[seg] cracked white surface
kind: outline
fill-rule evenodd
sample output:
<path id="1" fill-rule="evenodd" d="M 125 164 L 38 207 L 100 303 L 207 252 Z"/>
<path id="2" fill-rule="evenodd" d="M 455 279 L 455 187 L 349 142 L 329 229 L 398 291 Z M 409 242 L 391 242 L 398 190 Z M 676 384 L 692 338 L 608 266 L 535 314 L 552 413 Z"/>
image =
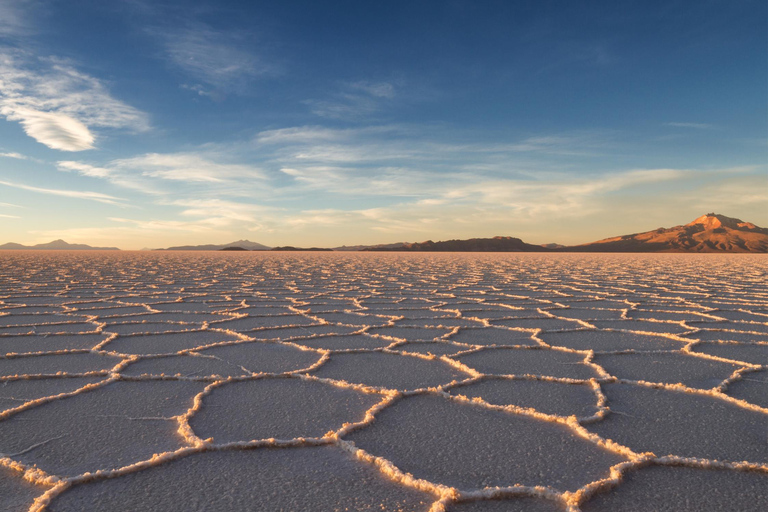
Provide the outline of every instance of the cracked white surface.
<path id="1" fill-rule="evenodd" d="M 768 498 L 768 262 L 763 256 L 669 255 L 141 253 L 0 253 L 0 501 L 8 511 L 143 510 L 420 510 L 424 511 L 559 510 L 764 510 Z"/>

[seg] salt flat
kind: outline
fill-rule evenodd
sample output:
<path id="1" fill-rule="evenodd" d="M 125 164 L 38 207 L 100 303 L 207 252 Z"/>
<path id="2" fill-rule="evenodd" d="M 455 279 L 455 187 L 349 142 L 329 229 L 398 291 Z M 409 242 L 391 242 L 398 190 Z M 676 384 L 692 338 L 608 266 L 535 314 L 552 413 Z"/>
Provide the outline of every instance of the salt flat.
<path id="1" fill-rule="evenodd" d="M 713 255 L 261 253 L 4 252 L 0 254 L 0 509 L 11 511 L 232 511 L 470 511 L 767 510 L 768 502 L 768 258 L 760 255 Z"/>

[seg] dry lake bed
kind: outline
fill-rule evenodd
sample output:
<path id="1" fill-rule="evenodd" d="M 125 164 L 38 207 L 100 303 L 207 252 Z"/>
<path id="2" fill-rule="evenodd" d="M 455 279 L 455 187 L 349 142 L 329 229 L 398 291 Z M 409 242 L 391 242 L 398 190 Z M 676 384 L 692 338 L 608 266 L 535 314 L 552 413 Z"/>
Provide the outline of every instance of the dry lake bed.
<path id="1" fill-rule="evenodd" d="M 768 258 L 760 255 L 669 255 L 298 253 L 0 252 L 0 508 L 4 511 L 461 511 L 768 511 Z"/>

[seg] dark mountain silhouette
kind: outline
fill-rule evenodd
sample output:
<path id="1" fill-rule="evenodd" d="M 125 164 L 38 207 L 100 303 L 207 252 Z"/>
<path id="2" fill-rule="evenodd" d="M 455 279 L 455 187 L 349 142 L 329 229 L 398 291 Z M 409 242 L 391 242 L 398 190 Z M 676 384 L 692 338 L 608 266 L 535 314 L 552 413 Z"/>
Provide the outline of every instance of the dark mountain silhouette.
<path id="1" fill-rule="evenodd" d="M 453 240 L 434 242 L 430 240 L 418 243 L 405 243 L 394 247 L 376 246 L 363 249 L 365 251 L 389 251 L 422 252 L 549 252 L 550 249 L 537 245 L 528 244 L 517 238 L 505 236 L 499 236 L 491 238 L 476 238 L 465 240 Z"/>
<path id="2" fill-rule="evenodd" d="M 333 248 L 334 251 L 358 251 L 369 250 L 390 249 L 399 247 L 408 244 L 408 242 L 400 242 L 396 243 L 386 244 L 366 245 L 342 246 Z"/>
<path id="3" fill-rule="evenodd" d="M 275 247 L 270 250 L 273 251 L 320 251 L 324 251 L 326 252 L 334 250 L 330 248 L 323 248 L 315 247 L 305 248 L 290 246 L 283 246 L 281 247 Z"/>
<path id="4" fill-rule="evenodd" d="M 245 240 L 241 240 L 225 244 L 210 244 L 191 246 L 192 245 L 171 247 L 164 249 L 159 249 L 157 250 L 176 251 L 217 251 L 233 247 L 239 247 L 239 248 L 251 251 L 263 251 L 270 250 L 270 247 L 258 243 Z"/>
<path id="5" fill-rule="evenodd" d="M 83 244 L 70 244 L 60 239 L 47 243 L 28 246 L 16 243 L 7 243 L 0 246 L 0 250 L 120 250 L 116 247 L 94 247 Z"/>

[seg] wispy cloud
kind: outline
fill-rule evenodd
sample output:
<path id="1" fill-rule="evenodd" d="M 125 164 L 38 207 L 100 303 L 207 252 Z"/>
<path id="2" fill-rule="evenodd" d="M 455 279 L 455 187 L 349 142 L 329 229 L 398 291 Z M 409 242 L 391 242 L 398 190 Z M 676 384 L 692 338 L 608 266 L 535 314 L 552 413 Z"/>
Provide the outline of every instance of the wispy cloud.
<path id="1" fill-rule="evenodd" d="M 554 179 L 550 176 L 545 180 L 487 180 L 457 188 L 444 194 L 445 198 L 501 207 L 517 213 L 534 216 L 546 213 L 564 213 L 580 215 L 593 212 L 600 207 L 597 201 L 606 194 L 626 189 L 676 180 L 689 176 L 692 171 L 673 169 L 647 169 L 595 174 L 581 178 L 566 174 L 562 174 Z"/>
<path id="2" fill-rule="evenodd" d="M 253 224 L 258 224 L 260 219 L 265 213 L 278 211 L 277 208 L 256 204 L 231 201 L 219 199 L 181 199 L 170 202 L 171 205 L 181 206 L 185 208 L 180 214 L 187 217 L 214 218 L 236 222 L 243 222 Z"/>
<path id="3" fill-rule="evenodd" d="M 332 129 L 314 126 L 298 127 L 261 132 L 255 139 L 256 149 L 263 155 L 268 155 L 268 163 L 277 167 L 281 173 L 292 178 L 297 186 L 347 195 L 415 197 L 421 199 L 436 199 L 447 190 L 495 180 L 529 182 L 544 179 L 560 179 L 570 176 L 564 171 L 574 164 L 572 157 L 562 165 L 557 164 L 564 155 L 581 157 L 612 150 L 610 138 L 596 134 L 572 134 L 530 137 L 516 141 L 487 143 L 479 142 L 450 142 L 461 137 L 441 131 L 439 127 L 409 127 L 386 125 L 351 129 Z M 431 133 L 434 138 L 425 136 L 425 132 Z"/>
<path id="4" fill-rule="evenodd" d="M 0 185 L 38 193 L 65 197 L 90 200 L 108 204 L 123 204 L 124 199 L 101 193 L 89 191 L 84 191 L 68 190 L 44 188 L 0 180 Z"/>
<path id="5" fill-rule="evenodd" d="M 146 114 L 112 97 L 102 81 L 76 70 L 71 62 L 54 58 L 38 58 L 26 52 L 0 47 L 0 114 L 9 120 L 19 122 L 30 137 L 51 148 L 66 151 L 81 151 L 93 148 L 97 137 L 91 128 L 122 128 L 134 131 L 145 131 L 150 127 Z"/>
<path id="6" fill-rule="evenodd" d="M 279 75 L 281 71 L 279 66 L 268 61 L 254 51 L 257 46 L 250 33 L 217 30 L 204 23 L 190 21 L 180 27 L 169 28 L 164 26 L 148 29 L 148 32 L 162 42 L 164 54 L 172 64 L 198 83 L 182 84 L 182 87 L 189 89 L 201 95 L 217 98 L 223 93 L 244 91 L 252 80 Z"/>
<path id="7" fill-rule="evenodd" d="M 387 101 L 392 100 L 396 94 L 396 88 L 394 84 L 385 82 L 358 81 L 344 84 L 341 91 L 334 94 L 328 99 L 308 99 L 303 102 L 309 106 L 312 113 L 318 116 L 326 118 L 355 121 L 367 118 L 383 109 Z"/>
<path id="8" fill-rule="evenodd" d="M 226 181 L 246 179 L 264 179 L 264 173 L 259 169 L 250 165 L 223 163 L 212 160 L 205 155 L 198 153 L 174 153 L 168 154 L 151 153 L 144 155 L 127 159 L 114 160 L 111 165 L 116 169 L 127 171 L 139 172 L 144 176 L 175 181 L 221 183 Z"/>
<path id="9" fill-rule="evenodd" d="M 28 34 L 30 30 L 30 24 L 26 14 L 29 9 L 33 8 L 33 4 L 40 3 L 34 0 L 3 0 L 0 4 L 0 36 L 16 36 Z"/>
<path id="10" fill-rule="evenodd" d="M 60 171 L 77 173 L 82 176 L 105 180 L 117 186 L 155 196 L 160 200 L 167 202 L 167 197 L 206 197 L 212 195 L 238 195 L 251 192 L 255 187 L 266 191 L 265 172 L 257 166 L 223 161 L 219 154 L 201 152 L 186 152 L 182 153 L 150 153 L 130 158 L 113 160 L 101 166 L 79 161 L 58 161 L 57 166 Z"/>
<path id="11" fill-rule="evenodd" d="M 597 152 L 604 150 L 612 144 L 604 133 L 597 135 L 587 133 L 583 134 L 561 135 L 552 135 L 529 137 L 518 142 L 514 143 L 508 145 L 508 150 L 516 152 L 526 152 L 566 156 L 595 156 Z"/>
<path id="12" fill-rule="evenodd" d="M 706 130 L 715 128 L 715 126 L 711 124 L 704 123 L 682 122 L 669 122 L 665 124 L 668 126 L 685 128 L 700 129 Z"/>
<path id="13" fill-rule="evenodd" d="M 0 157 L 11 158 L 22 160 L 26 160 L 28 158 L 24 155 L 16 152 L 0 152 Z"/>

